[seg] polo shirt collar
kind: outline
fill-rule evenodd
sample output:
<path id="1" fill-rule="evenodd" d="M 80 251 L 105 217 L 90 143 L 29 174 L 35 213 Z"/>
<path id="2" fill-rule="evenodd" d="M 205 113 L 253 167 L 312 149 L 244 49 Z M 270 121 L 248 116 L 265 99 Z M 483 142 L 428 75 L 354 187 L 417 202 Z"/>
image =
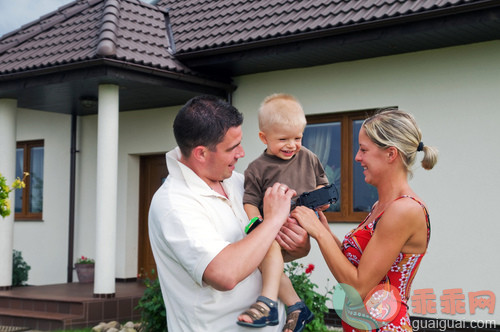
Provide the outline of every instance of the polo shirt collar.
<path id="1" fill-rule="evenodd" d="M 179 147 L 177 147 L 166 154 L 167 167 L 169 174 L 177 178 L 184 179 L 189 188 L 193 191 L 201 195 L 208 196 L 219 196 L 223 197 L 210 188 L 207 183 L 200 178 L 194 171 L 184 164 L 180 162 L 181 154 Z M 223 184 L 227 181 L 224 179 Z M 226 186 L 223 187 L 226 189 Z"/>

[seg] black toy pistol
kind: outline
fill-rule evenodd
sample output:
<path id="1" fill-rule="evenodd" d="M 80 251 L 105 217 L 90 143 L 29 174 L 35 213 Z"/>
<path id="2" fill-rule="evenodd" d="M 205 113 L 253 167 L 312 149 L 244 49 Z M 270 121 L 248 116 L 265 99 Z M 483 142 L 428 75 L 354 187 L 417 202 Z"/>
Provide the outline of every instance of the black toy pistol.
<path id="1" fill-rule="evenodd" d="M 335 204 L 338 199 L 338 191 L 333 183 L 310 192 L 305 192 L 298 197 L 291 205 L 291 211 L 297 206 L 305 206 L 311 209 L 315 210 L 320 207 L 327 204 Z"/>
<path id="2" fill-rule="evenodd" d="M 315 210 L 318 208 L 327 204 L 335 204 L 338 199 L 338 192 L 334 184 L 330 184 L 310 192 L 305 192 L 299 196 L 296 200 L 292 201 L 290 211 L 292 211 L 295 207 L 300 206 L 305 206 L 311 209 Z M 245 231 L 248 234 L 260 224 L 264 221 L 260 217 L 256 217 L 251 219 L 248 225 L 246 226 Z"/>

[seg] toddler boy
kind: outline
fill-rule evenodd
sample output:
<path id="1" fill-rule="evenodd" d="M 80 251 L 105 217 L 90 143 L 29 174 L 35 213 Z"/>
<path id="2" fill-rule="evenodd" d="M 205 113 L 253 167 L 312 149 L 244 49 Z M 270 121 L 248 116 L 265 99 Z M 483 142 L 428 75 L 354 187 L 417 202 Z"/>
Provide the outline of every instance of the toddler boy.
<path id="1" fill-rule="evenodd" d="M 267 147 L 263 154 L 249 164 L 245 172 L 245 192 L 243 200 L 245 210 L 250 220 L 255 217 L 262 218 L 264 192 L 277 181 L 296 191 L 297 195 L 313 190 L 328 184 L 328 180 L 317 156 L 309 150 L 302 146 L 302 137 L 307 122 L 301 105 L 293 96 L 286 94 L 273 94 L 264 99 L 259 110 L 258 118 L 259 122 L 259 138 Z M 260 327 L 278 324 L 277 302 L 278 296 L 287 306 L 287 322 L 283 331 L 299 332 L 315 317 L 301 299 L 297 295 L 289 279 L 283 271 L 284 261 L 279 244 L 275 240 L 260 266 L 263 278 L 263 286 L 261 295 L 252 306 L 238 317 L 238 324 L 243 326 Z"/>

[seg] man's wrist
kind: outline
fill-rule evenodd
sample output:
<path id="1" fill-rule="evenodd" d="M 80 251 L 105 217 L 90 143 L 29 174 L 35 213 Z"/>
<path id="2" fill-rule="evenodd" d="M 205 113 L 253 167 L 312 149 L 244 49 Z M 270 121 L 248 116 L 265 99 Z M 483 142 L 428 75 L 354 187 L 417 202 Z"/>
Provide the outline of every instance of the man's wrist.
<path id="1" fill-rule="evenodd" d="M 263 219 L 259 217 L 256 217 L 252 218 L 245 228 L 245 233 L 248 234 L 253 230 L 259 225 L 263 222 Z"/>

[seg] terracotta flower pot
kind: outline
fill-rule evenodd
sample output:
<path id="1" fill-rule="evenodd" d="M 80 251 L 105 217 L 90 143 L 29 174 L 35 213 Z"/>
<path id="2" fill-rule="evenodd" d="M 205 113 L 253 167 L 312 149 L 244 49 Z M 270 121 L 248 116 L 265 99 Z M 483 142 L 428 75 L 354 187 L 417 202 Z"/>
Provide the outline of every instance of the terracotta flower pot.
<path id="1" fill-rule="evenodd" d="M 95 264 L 83 264 L 79 263 L 74 265 L 77 273 L 78 279 L 80 283 L 90 283 L 94 282 L 94 268 Z"/>

